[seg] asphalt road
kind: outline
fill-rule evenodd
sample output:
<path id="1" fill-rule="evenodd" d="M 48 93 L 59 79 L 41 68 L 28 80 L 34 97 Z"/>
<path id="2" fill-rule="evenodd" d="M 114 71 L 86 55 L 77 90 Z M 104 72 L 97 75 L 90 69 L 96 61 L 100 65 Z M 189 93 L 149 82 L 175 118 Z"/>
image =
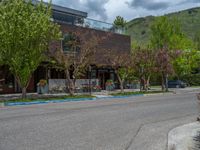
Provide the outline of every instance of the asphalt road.
<path id="1" fill-rule="evenodd" d="M 69 102 L 56 104 L 38 105 L 27 106 L 9 107 L 0 108 L 0 150 L 165 150 L 167 143 L 167 133 L 173 128 L 180 125 L 194 121 L 197 115 L 198 110 L 197 106 L 195 93 L 182 93 L 182 94 L 158 96 L 138 97 L 134 97 L 122 99 L 108 99 L 95 101 L 75 102 Z"/>

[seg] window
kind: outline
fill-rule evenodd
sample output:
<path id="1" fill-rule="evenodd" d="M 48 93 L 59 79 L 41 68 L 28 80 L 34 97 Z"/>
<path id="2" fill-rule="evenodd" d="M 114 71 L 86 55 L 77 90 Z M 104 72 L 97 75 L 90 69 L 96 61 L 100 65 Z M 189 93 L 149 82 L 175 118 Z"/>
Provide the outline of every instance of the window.
<path id="1" fill-rule="evenodd" d="M 63 14 L 59 12 L 53 12 L 53 17 L 55 21 L 63 22 L 69 24 L 73 25 L 75 21 L 76 17 L 75 19 L 75 16 Z"/>
<path id="2" fill-rule="evenodd" d="M 64 34 L 64 35 L 62 43 L 63 51 L 66 52 L 76 52 L 80 50 L 80 41 L 79 39 L 75 34 L 71 33 L 68 33 Z"/>

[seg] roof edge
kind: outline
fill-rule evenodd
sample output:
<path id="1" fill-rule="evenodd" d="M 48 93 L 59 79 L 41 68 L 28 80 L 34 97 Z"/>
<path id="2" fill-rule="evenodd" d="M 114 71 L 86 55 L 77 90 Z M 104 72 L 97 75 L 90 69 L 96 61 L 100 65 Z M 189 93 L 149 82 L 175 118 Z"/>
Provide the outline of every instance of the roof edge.
<path id="1" fill-rule="evenodd" d="M 89 13 L 77 10 L 70 8 L 65 7 L 54 4 L 52 4 L 52 10 L 55 11 L 66 13 L 73 14 L 71 15 L 76 15 L 82 17 L 87 18 L 88 14 Z M 41 1 L 37 0 L 32 0 L 32 3 L 35 4 L 39 3 Z M 47 5 L 49 3 L 46 2 L 42 2 Z"/>

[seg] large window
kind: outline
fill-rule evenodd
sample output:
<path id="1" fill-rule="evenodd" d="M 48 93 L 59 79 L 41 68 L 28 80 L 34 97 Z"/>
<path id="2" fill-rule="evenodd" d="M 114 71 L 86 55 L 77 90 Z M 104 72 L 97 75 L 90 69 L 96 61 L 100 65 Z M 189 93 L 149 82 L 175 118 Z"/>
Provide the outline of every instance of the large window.
<path id="1" fill-rule="evenodd" d="M 65 23 L 73 25 L 75 21 L 76 17 L 75 19 L 75 16 L 65 15 L 61 13 L 57 12 L 53 12 L 53 17 L 55 21 L 65 22 Z"/>
<path id="2" fill-rule="evenodd" d="M 64 34 L 62 43 L 63 51 L 66 52 L 76 52 L 80 50 L 80 41 L 79 39 L 75 34 L 71 33 L 67 33 L 65 34 Z"/>
<path id="3" fill-rule="evenodd" d="M 82 26 L 84 22 L 84 18 L 83 17 L 75 16 L 77 15 L 64 14 L 60 12 L 55 12 L 54 10 L 53 15 L 53 19 L 56 21 L 61 22 L 67 24 L 73 25 L 77 25 Z"/>

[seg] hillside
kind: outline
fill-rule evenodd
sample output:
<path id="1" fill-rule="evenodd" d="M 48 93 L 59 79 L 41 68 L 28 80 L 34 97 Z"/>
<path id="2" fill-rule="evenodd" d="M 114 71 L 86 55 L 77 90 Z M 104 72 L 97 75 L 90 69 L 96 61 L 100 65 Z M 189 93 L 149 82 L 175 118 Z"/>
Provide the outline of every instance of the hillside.
<path id="1" fill-rule="evenodd" d="M 200 7 L 196 8 L 192 8 L 190 9 L 177 12 L 168 14 L 166 16 L 171 18 L 172 17 L 176 17 L 180 22 L 182 31 L 189 37 L 189 38 L 194 39 L 195 35 L 200 29 Z M 133 41 L 136 41 L 141 44 L 146 44 L 148 41 L 150 37 L 150 27 L 156 17 L 152 16 L 146 16 L 148 17 L 134 19 L 128 22 L 126 26 L 127 28 L 127 34 L 130 35 Z"/>

